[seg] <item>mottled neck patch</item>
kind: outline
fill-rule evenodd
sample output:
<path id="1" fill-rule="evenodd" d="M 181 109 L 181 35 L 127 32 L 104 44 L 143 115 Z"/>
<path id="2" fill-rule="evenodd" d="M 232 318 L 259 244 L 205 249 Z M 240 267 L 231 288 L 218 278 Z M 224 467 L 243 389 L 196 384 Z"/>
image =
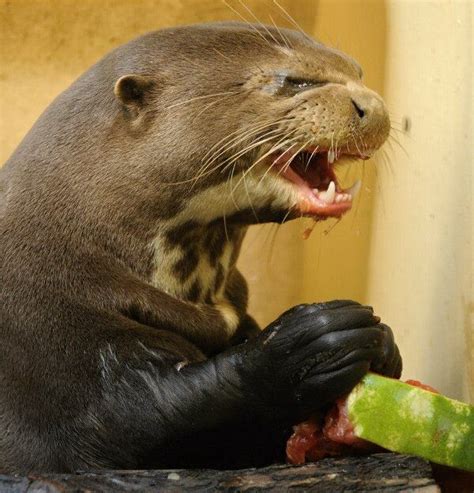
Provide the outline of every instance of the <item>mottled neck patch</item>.
<path id="1" fill-rule="evenodd" d="M 225 301 L 225 287 L 228 274 L 235 264 L 243 237 L 245 232 L 244 228 L 234 226 L 226 228 L 223 221 L 216 221 L 210 224 L 201 224 L 196 221 L 189 220 L 178 224 L 171 223 L 161 230 L 153 243 L 155 254 L 155 266 L 152 278 L 153 285 L 163 291 L 177 298 L 197 303 L 215 304 Z"/>

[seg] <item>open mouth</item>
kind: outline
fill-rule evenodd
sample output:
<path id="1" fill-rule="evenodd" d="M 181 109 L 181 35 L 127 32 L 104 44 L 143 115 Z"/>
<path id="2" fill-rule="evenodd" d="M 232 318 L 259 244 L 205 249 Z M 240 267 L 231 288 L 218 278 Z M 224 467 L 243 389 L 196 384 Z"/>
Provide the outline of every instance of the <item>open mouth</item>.
<path id="1" fill-rule="evenodd" d="M 350 188 L 342 189 L 339 185 L 334 170 L 334 165 L 343 158 L 358 159 L 368 159 L 369 156 L 356 155 L 340 153 L 336 155 L 334 151 L 329 151 L 308 148 L 295 155 L 291 152 L 287 151 L 273 156 L 273 167 L 278 175 L 290 182 L 297 187 L 300 199 L 297 206 L 303 215 L 317 218 L 340 217 L 352 208 L 352 203 L 360 188 L 360 180 L 356 181 Z"/>

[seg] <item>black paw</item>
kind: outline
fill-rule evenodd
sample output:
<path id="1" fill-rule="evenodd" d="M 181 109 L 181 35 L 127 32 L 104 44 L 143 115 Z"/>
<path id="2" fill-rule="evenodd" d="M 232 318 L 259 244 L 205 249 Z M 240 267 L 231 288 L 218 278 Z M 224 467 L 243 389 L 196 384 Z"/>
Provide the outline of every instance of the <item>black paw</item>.
<path id="1" fill-rule="evenodd" d="M 351 301 L 339 300 L 325 303 L 299 305 L 287 311 L 260 334 L 255 341 L 248 341 L 246 354 L 242 364 L 242 375 L 253 393 L 256 403 L 278 414 L 292 413 L 300 418 L 321 408 L 352 389 L 369 369 L 391 376 L 398 376 L 401 371 L 401 359 L 390 328 L 380 323 L 380 319 L 373 314 L 373 308 Z"/>

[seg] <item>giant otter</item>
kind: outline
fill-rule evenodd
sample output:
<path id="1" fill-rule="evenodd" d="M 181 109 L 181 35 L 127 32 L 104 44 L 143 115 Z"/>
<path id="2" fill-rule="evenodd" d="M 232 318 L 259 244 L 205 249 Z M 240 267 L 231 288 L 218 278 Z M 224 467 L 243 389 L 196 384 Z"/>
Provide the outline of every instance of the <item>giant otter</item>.
<path id="1" fill-rule="evenodd" d="M 274 459 L 283 448 L 286 427 L 316 411 L 352 388 L 369 368 L 390 375 L 400 374 L 401 360 L 390 329 L 375 316 L 372 309 L 348 300 L 296 306 L 261 332 L 246 311 L 247 293 L 245 281 L 235 266 L 246 227 L 255 222 L 279 222 L 304 215 L 317 219 L 340 216 L 350 208 L 353 189 L 341 191 L 332 168 L 337 161 L 369 157 L 386 139 L 390 125 L 382 99 L 363 85 L 359 66 L 350 57 L 290 30 L 233 23 L 222 23 L 173 28 L 147 34 L 111 52 L 77 80 L 49 106 L 2 169 L 0 185 L 0 311 L 0 469 L 7 472 L 60 471 L 102 467 L 121 468 L 261 465 Z"/>

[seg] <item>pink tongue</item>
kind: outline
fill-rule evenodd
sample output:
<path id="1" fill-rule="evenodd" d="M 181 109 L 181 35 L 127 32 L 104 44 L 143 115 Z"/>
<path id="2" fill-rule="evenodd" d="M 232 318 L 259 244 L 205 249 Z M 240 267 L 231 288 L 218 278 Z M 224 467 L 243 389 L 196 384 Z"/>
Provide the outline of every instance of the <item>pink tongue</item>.
<path id="1" fill-rule="evenodd" d="M 281 175 L 299 186 L 299 187 L 306 188 L 311 191 L 311 190 L 308 185 L 291 167 L 292 166 L 287 166 L 283 165 L 285 166 L 281 166 Z"/>

